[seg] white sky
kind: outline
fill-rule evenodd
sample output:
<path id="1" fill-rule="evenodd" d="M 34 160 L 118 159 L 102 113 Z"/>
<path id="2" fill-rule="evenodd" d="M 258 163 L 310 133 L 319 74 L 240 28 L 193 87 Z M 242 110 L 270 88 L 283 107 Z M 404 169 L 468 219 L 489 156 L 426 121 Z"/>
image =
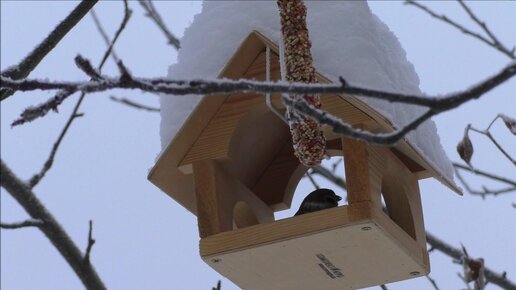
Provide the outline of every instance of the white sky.
<path id="1" fill-rule="evenodd" d="M 139 92 L 113 91 L 87 97 L 81 110 L 86 115 L 74 123 L 61 148 L 53 168 L 35 191 L 80 247 L 85 249 L 89 219 L 94 219 L 94 236 L 97 240 L 92 253 L 92 261 L 108 289 L 210 289 L 221 277 L 199 259 L 197 224 L 194 217 L 147 181 L 146 175 L 160 149 L 159 138 L 159 115 L 136 110 L 111 102 L 107 96 L 130 97 L 157 106 L 157 97 Z M 370 2 L 371 8 L 397 35 L 420 76 L 422 90 L 430 95 L 463 89 L 497 71 L 509 62 L 505 56 L 400 2 L 378 2 Z M 516 270 L 516 230 L 513 224 L 516 212 L 510 204 L 515 201 L 514 195 L 485 199 L 468 196 L 458 197 L 437 182 L 424 180 L 421 185 L 427 230 L 456 246 L 462 242 L 472 255 L 485 257 L 487 266 L 500 272 L 506 270 L 514 282 Z M 12 231 L 1 230 L 1 289 L 81 289 L 82 285 L 65 261 L 42 234 L 36 228 Z M 51 113 L 43 119 L 11 130 L 9 125 L 24 108 L 52 97 L 52 93 L 15 94 L 1 104 L 1 157 L 20 177 L 27 179 L 40 169 L 76 100 L 76 96 L 61 106 L 59 114 Z M 60 1 L 1 1 L 1 70 L 15 64 L 31 50 L 77 4 Z M 135 75 L 151 77 L 164 76 L 170 64 L 175 61 L 176 53 L 152 22 L 143 16 L 143 11 L 136 2 L 131 2 L 133 17 L 116 47 L 117 53 Z M 454 148 L 468 122 L 483 129 L 498 112 L 516 117 L 516 81 L 512 80 L 481 99 L 435 118 L 443 144 L 452 160 L 458 160 Z M 97 63 L 106 48 L 94 26 L 90 16 L 86 16 L 30 76 L 62 80 L 83 80 L 87 77 L 75 67 L 73 59 L 78 52 Z M 508 46 L 516 44 L 516 3 L 503 1 L 471 2 L 472 7 Z M 200 9 L 201 2 L 157 1 L 156 6 L 173 32 L 179 36 Z M 514 167 L 480 137 L 472 135 L 476 151 L 473 162 L 477 167 L 516 178 Z M 455 274 L 461 269 L 441 254 L 431 253 L 432 275 L 445 290 L 464 287 Z M 117 28 L 122 15 L 122 2 L 102 2 L 96 5 L 96 11 L 111 36 Z M 28 216 L 3 188 L 1 194 L 1 222 L 21 221 Z M 473 26 L 458 4 L 451 2 L 426 3 L 462 23 Z M 503 125 L 498 122 L 493 131 L 512 155 L 516 157 L 516 144 Z M 433 289 L 424 278 L 389 285 L 389 289 Z M 299 201 L 312 187 L 303 181 L 292 208 L 296 209 Z M 103 72 L 113 75 L 118 72 L 111 61 Z M 223 290 L 238 289 L 230 282 L 223 279 Z"/>

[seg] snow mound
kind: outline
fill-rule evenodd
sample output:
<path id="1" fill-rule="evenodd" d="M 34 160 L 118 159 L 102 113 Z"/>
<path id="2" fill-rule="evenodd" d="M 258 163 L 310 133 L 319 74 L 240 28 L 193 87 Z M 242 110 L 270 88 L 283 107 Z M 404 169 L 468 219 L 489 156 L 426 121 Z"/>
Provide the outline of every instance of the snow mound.
<path id="1" fill-rule="evenodd" d="M 306 1 L 307 11 L 307 22 L 312 43 L 312 53 L 316 70 L 333 81 L 338 83 L 338 77 L 342 75 L 350 84 L 393 92 L 421 94 L 418 76 L 395 35 L 377 16 L 372 13 L 366 1 Z M 204 1 L 202 11 L 194 17 L 193 23 L 186 29 L 182 39 L 177 62 L 170 67 L 168 76 L 175 79 L 216 78 L 228 60 L 248 34 L 255 30 L 259 31 L 278 44 L 280 37 L 280 20 L 276 1 Z M 202 96 L 191 95 L 187 96 L 161 96 L 161 141 L 163 150 L 168 145 L 189 115 L 200 101 Z M 416 130 L 408 134 L 407 138 L 415 147 L 424 156 L 449 180 L 453 182 L 453 169 L 441 145 L 434 121 L 427 121 Z M 369 98 L 360 98 L 389 119 L 399 128 L 424 113 L 424 108 L 413 105 L 395 103 Z"/>

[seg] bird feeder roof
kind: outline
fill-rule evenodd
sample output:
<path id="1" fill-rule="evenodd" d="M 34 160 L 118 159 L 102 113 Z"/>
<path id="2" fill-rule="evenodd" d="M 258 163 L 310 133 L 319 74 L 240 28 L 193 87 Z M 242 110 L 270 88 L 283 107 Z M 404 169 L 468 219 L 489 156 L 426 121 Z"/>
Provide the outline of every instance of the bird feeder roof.
<path id="1" fill-rule="evenodd" d="M 295 187 L 306 170 L 297 160 L 293 154 L 289 130 L 282 120 L 273 114 L 265 104 L 264 96 L 256 94 L 238 94 L 205 96 L 189 116 L 170 143 L 162 152 L 148 176 L 149 180 L 190 211 L 196 213 L 196 206 L 192 166 L 194 162 L 209 159 L 217 159 L 225 165 L 227 170 L 238 177 L 246 186 L 252 190 L 266 203 L 274 209 L 284 209 L 289 207 Z M 242 78 L 264 80 L 266 64 L 265 52 L 267 47 L 271 49 L 270 64 L 270 80 L 280 80 L 279 69 L 278 45 L 257 31 L 253 31 L 239 46 L 220 74 L 218 78 L 238 79 Z M 359 98 L 349 95 L 321 96 L 322 108 L 354 126 L 377 132 L 389 132 L 394 130 L 394 125 L 388 118 Z M 404 138 L 390 149 L 419 179 L 433 177 L 455 192 L 461 192 L 450 177 L 445 175 L 413 142 Z M 328 126 L 325 130 L 329 153 L 340 145 L 340 136 L 335 135 Z M 272 96 L 272 103 L 280 110 L 284 109 L 279 96 Z M 317 73 L 317 80 L 321 83 L 332 83 L 324 74 Z"/>

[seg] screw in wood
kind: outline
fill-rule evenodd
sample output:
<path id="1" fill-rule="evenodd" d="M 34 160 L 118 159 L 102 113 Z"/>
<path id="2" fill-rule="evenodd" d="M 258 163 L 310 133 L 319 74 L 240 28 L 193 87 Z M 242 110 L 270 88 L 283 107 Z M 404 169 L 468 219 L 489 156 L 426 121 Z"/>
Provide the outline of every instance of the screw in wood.
<path id="1" fill-rule="evenodd" d="M 410 272 L 411 277 L 412 276 L 416 276 L 420 274 L 420 272 L 418 271 L 412 271 L 414 272 Z"/>
<path id="2" fill-rule="evenodd" d="M 221 259 L 217 258 L 215 258 L 210 260 L 212 261 L 210 262 L 217 263 L 221 262 Z"/>
<path id="3" fill-rule="evenodd" d="M 367 231 L 373 229 L 369 226 L 365 226 L 361 228 L 363 231 Z"/>

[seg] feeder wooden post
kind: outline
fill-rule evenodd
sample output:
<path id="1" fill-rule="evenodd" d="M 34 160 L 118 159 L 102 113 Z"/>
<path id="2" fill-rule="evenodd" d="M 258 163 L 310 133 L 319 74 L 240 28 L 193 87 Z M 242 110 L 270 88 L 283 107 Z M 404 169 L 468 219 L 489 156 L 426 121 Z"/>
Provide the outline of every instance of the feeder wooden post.
<path id="1" fill-rule="evenodd" d="M 381 209 L 381 196 L 383 195 L 389 217 L 418 243 L 422 250 L 426 249 L 426 238 L 420 194 L 417 177 L 391 152 L 385 148 L 369 144 L 365 142 L 349 138 L 342 138 L 342 143 L 349 205 L 365 201 L 372 202 L 373 207 Z"/>
<path id="2" fill-rule="evenodd" d="M 228 207 L 228 201 L 225 197 L 234 195 L 228 181 L 222 173 L 219 165 L 213 160 L 203 160 L 193 164 L 193 169 L 196 195 L 197 199 L 197 214 L 200 238 L 204 238 L 208 236 L 232 229 L 232 216 L 231 218 L 232 209 Z"/>
<path id="3" fill-rule="evenodd" d="M 355 203 L 367 201 L 371 202 L 375 208 L 381 209 L 381 193 L 382 173 L 384 166 L 384 162 L 381 155 L 370 145 L 365 142 L 349 138 L 342 138 L 342 142 L 348 198 L 348 202 L 350 205 Z"/>

